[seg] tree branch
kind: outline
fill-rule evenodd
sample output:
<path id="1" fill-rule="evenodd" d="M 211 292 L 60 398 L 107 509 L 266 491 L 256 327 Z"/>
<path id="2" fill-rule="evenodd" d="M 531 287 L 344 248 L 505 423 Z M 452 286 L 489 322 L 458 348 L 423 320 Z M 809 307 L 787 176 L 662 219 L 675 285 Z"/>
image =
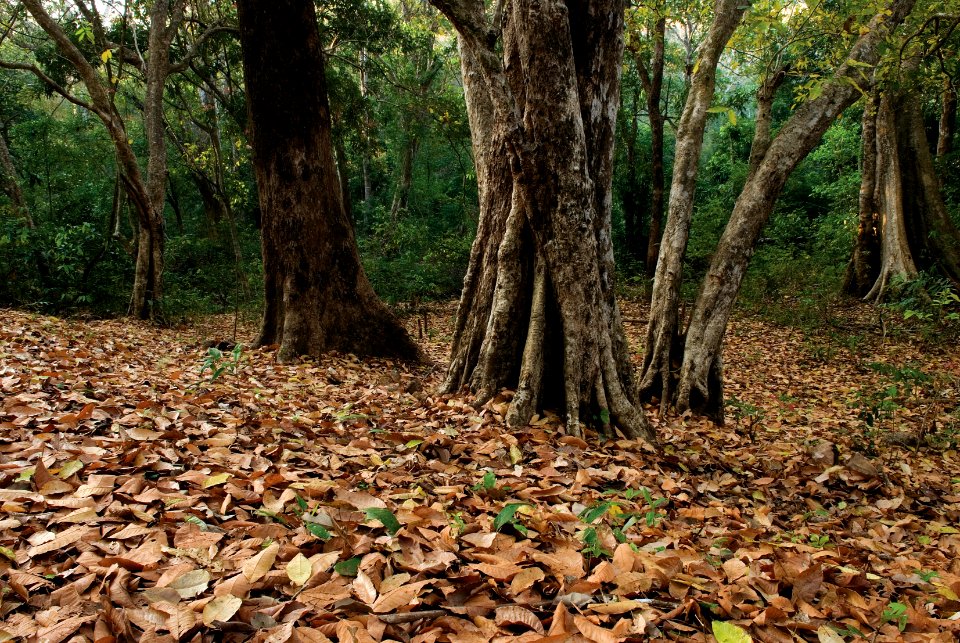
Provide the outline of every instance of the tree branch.
<path id="1" fill-rule="evenodd" d="M 199 36 L 181 60 L 170 65 L 169 70 L 170 74 L 182 72 L 188 68 L 193 58 L 199 53 L 200 49 L 210 38 L 221 33 L 231 33 L 239 38 L 239 31 L 236 27 L 225 25 L 214 25 L 209 28 Z"/>
<path id="2" fill-rule="evenodd" d="M 94 106 L 75 97 L 71 94 L 54 80 L 48 76 L 40 69 L 34 65 L 22 63 L 17 63 L 0 60 L 0 68 L 4 68 L 14 70 L 19 70 L 31 72 L 58 94 L 70 102 L 94 113 L 98 113 Z"/>

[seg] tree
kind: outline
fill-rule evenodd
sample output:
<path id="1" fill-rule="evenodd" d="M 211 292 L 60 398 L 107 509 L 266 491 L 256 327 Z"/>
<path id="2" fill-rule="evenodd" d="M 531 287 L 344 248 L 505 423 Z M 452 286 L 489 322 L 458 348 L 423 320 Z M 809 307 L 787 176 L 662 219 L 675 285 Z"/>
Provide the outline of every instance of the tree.
<path id="1" fill-rule="evenodd" d="M 861 294 L 873 278 L 863 299 L 881 301 L 893 279 L 913 280 L 921 269 L 936 268 L 955 284 L 960 284 L 960 234 L 946 209 L 930 146 L 924 127 L 919 95 L 911 88 L 893 88 L 878 89 L 879 97 L 877 108 L 869 111 L 874 123 L 864 127 L 865 158 L 861 189 L 861 224 L 849 273 L 859 277 L 849 283 L 850 293 Z M 879 237 L 879 253 L 866 254 L 860 248 L 876 242 Z M 865 222 L 874 221 L 874 230 L 865 229 Z"/>
<path id="2" fill-rule="evenodd" d="M 521 0 L 501 5 L 488 18 L 482 0 L 432 0 L 457 29 L 480 191 L 481 217 L 456 320 L 454 343 L 445 388 L 452 392 L 468 386 L 482 403 L 504 388 L 516 389 L 506 419 L 511 426 L 524 426 L 538 408 L 560 407 L 565 410 L 567 431 L 582 436 L 583 424 L 595 416 L 604 429 L 615 423 L 626 435 L 655 441 L 634 393 L 632 369 L 615 295 L 610 213 L 613 151 L 623 49 L 623 4 L 621 0 Z M 502 56 L 497 44 L 502 35 Z"/>
<path id="3" fill-rule="evenodd" d="M 863 94 L 861 84 L 869 84 L 871 75 L 866 72 L 879 62 L 881 48 L 890 32 L 900 24 L 913 8 L 916 0 L 894 0 L 890 6 L 871 20 L 831 79 L 823 83 L 790 117 L 767 148 L 755 170 L 750 175 L 737 201 L 702 284 L 687 327 L 677 390 L 674 404 L 679 411 L 690 409 L 701 412 L 721 421 L 723 412 L 721 354 L 723 336 L 751 256 L 760 234 L 790 173 L 820 140 L 830 124 Z"/>
<path id="4" fill-rule="evenodd" d="M 634 45 L 630 50 L 644 92 L 651 135 L 651 192 L 649 216 L 649 226 L 644 261 L 648 275 L 652 276 L 655 272 L 659 250 L 665 199 L 665 187 L 664 164 L 665 146 L 664 139 L 666 116 L 661 105 L 664 75 L 666 34 L 666 4 L 660 3 L 653 7 L 652 26 L 649 30 L 652 48 L 649 59 L 645 61 L 640 47 Z"/>
<path id="5" fill-rule="evenodd" d="M 717 0 L 713 20 L 692 67 L 690 87 L 678 129 L 667 221 L 660 246 L 653 287 L 650 317 L 640 382 L 641 396 L 645 398 L 660 396 L 661 412 L 665 411 L 673 393 L 675 361 L 680 342 L 680 288 L 682 284 L 682 271 L 693 213 L 694 196 L 705 127 L 715 90 L 716 70 L 721 54 L 740 22 L 748 5 L 737 0 Z"/>
<path id="6" fill-rule="evenodd" d="M 317 18 L 312 0 L 283 0 L 266 5 L 255 0 L 242 0 L 237 4 L 256 175 L 262 215 L 265 310 L 257 345 L 280 344 L 278 358 L 287 361 L 304 354 L 314 355 L 330 350 L 416 358 L 420 352 L 399 323 L 376 296 L 360 264 L 352 226 L 344 210 L 332 145 L 330 113 L 326 91 L 323 54 L 317 27 Z"/>
<path id="7" fill-rule="evenodd" d="M 29 230 L 34 230 L 36 226 L 27 204 L 24 198 L 19 176 L 8 146 L 6 140 L 5 132 L 0 131 L 0 177 L 3 183 L 3 190 L 10 199 L 13 212 Z"/>
<path id="8" fill-rule="evenodd" d="M 218 25 L 204 31 L 176 64 L 170 61 L 170 49 L 183 21 L 186 0 L 154 0 L 147 8 L 149 28 L 146 57 L 135 47 L 110 41 L 95 5 L 76 0 L 76 7 L 86 23 L 81 31 L 99 53 L 103 74 L 39 0 L 24 0 L 23 4 L 79 76 L 87 90 L 89 102 L 76 97 L 34 64 L 2 62 L 1 66 L 33 72 L 59 95 L 97 115 L 105 126 L 115 147 L 117 161 L 125 190 L 138 215 L 136 243 L 135 276 L 128 311 L 130 315 L 143 319 L 159 319 L 162 315 L 162 283 L 165 237 L 164 209 L 167 163 L 163 116 L 165 84 L 170 73 L 184 70 L 203 42 L 222 30 Z M 122 114 L 114 101 L 125 63 L 140 70 L 144 80 L 143 116 L 148 150 L 146 178 L 141 169 Z M 118 62 L 114 68 L 114 50 L 118 53 Z"/>

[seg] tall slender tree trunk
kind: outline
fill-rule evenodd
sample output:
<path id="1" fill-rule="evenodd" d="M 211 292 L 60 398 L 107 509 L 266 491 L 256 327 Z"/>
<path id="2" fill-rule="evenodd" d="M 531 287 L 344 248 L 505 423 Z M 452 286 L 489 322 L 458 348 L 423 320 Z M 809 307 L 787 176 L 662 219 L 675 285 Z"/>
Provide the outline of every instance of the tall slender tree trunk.
<path id="1" fill-rule="evenodd" d="M 52 39 L 61 53 L 75 68 L 90 96 L 90 107 L 103 122 L 114 145 L 124 187 L 138 216 L 137 249 L 135 261 L 135 278 L 129 306 L 129 315 L 144 319 L 161 317 L 161 311 L 164 234 L 163 211 L 166 175 L 166 153 L 162 115 L 164 86 L 169 69 L 169 49 L 182 19 L 185 0 L 155 0 L 149 10 L 151 26 L 148 46 L 150 54 L 143 66 L 146 82 L 144 109 L 145 128 L 150 156 L 145 180 L 127 134 L 123 118 L 111 99 L 114 87 L 107 87 L 96 71 L 58 23 L 49 14 L 39 0 L 24 0 L 23 4 L 41 27 Z"/>
<path id="2" fill-rule="evenodd" d="M 409 199 L 413 178 L 413 170 L 415 159 L 419 146 L 419 137 L 411 131 L 416 125 L 410 122 L 407 126 L 408 132 L 407 139 L 403 147 L 400 171 L 391 206 L 390 217 L 394 226 L 398 223 L 401 213 L 406 211 L 409 205 Z"/>
<path id="3" fill-rule="evenodd" d="M 856 240 L 851 260 L 847 267 L 842 291 L 853 296 L 862 297 L 870 291 L 879 273 L 880 259 L 880 211 L 877 192 L 878 147 L 877 124 L 880 102 L 880 91 L 874 91 L 865 106 L 862 121 L 861 183 L 858 201 L 858 227 Z"/>
<path id="4" fill-rule="evenodd" d="M 14 214 L 30 229 L 34 230 L 36 226 L 23 194 L 18 173 L 4 135 L 0 134 L 0 176 L 3 180 L 3 189 L 10 199 Z"/>
<path id="5" fill-rule="evenodd" d="M 165 233 L 164 207 L 167 176 L 167 151 L 163 113 L 164 105 L 163 97 L 170 66 L 170 47 L 182 20 L 185 0 L 155 0 L 149 9 L 150 29 L 148 41 L 149 55 L 145 63 L 145 78 L 144 119 L 148 150 L 146 186 L 146 207 L 138 211 L 140 217 L 134 282 L 129 307 L 129 314 L 141 319 L 162 318 L 162 280 L 164 261 Z"/>
<path id="6" fill-rule="evenodd" d="M 737 0 L 718 0 L 710 29 L 697 54 L 697 62 L 691 67 L 692 79 L 678 129 L 667 220 L 660 247 L 655 274 L 640 385 L 641 396 L 646 399 L 659 395 L 661 402 L 661 413 L 665 412 L 672 395 L 678 350 L 680 346 L 680 288 L 682 284 L 682 267 L 692 219 L 694 194 L 705 127 L 715 88 L 716 68 L 723 50 L 739 24 L 750 3 Z"/>
<path id="7" fill-rule="evenodd" d="M 758 169 L 770 145 L 772 138 L 773 104 L 777 91 L 786 78 L 786 69 L 782 67 L 773 71 L 764 78 L 756 93 L 756 106 L 755 129 L 750 152 L 748 171 L 748 176 L 752 176 Z"/>
<path id="8" fill-rule="evenodd" d="M 620 65 L 623 48 L 623 3 L 619 0 L 592 0 L 568 3 L 561 0 L 519 0 L 504 7 L 502 55 L 489 35 L 498 33 L 485 16 L 483 1 L 432 1 L 451 20 L 459 34 L 468 104 L 481 194 L 481 218 L 459 311 L 447 388 L 454 391 L 468 385 L 482 402 L 505 388 L 516 389 L 506 417 L 510 426 L 523 426 L 539 408 L 564 408 L 568 432 L 581 436 L 584 424 L 617 425 L 627 436 L 654 439 L 635 397 L 625 338 L 615 298 L 610 216 L 614 132 L 619 101 Z M 491 155 L 502 143 L 508 155 Z M 493 130 L 484 136 L 486 122 Z"/>
<path id="9" fill-rule="evenodd" d="M 237 3 L 253 145 L 253 154 L 262 214 L 262 242 L 265 289 L 265 310 L 257 345 L 280 344 L 278 358 L 284 362 L 305 354 L 315 355 L 333 349 L 352 353 L 419 357 L 419 349 L 374 292 L 360 263 L 352 226 L 344 210 L 332 146 L 330 112 L 326 92 L 323 55 L 312 0 L 278 0 L 267 5 L 256 0 L 242 0 Z"/>
<path id="10" fill-rule="evenodd" d="M 875 16 L 852 48 L 845 62 L 824 86 L 819 96 L 802 104 L 784 125 L 767 150 L 755 173 L 749 177 L 736 203 L 705 277 L 688 325 L 675 404 L 678 411 L 691 409 L 722 422 L 723 414 L 721 352 L 724 333 L 757 240 L 788 177 L 799 162 L 806 157 L 835 119 L 861 96 L 859 85 L 867 77 L 862 68 L 875 65 L 879 58 L 879 48 L 890 30 L 900 24 L 913 7 L 915 0 L 894 0 L 889 9 Z"/>
<path id="11" fill-rule="evenodd" d="M 953 149 L 956 127 L 958 104 L 957 90 L 951 78 L 947 77 L 944 81 L 941 112 L 939 123 L 938 140 L 936 150 L 937 157 L 941 157 L 951 153 Z"/>
<path id="12" fill-rule="evenodd" d="M 644 262 L 647 245 L 647 237 L 643 230 L 643 211 L 648 199 L 648 190 L 646 182 L 642 182 L 638 166 L 640 160 L 638 152 L 638 144 L 640 101 L 640 90 L 638 85 L 634 85 L 629 108 L 628 134 L 625 136 L 627 173 L 626 182 L 621 194 L 624 217 L 625 252 L 632 261 Z"/>
<path id="13" fill-rule="evenodd" d="M 637 65 L 645 91 L 648 115 L 651 132 L 651 180 L 652 186 L 648 240 L 645 263 L 647 272 L 651 277 L 655 274 L 661 240 L 665 190 L 664 159 L 664 135 L 666 118 L 661 109 L 661 101 L 664 71 L 666 18 L 660 17 L 655 24 L 653 33 L 654 43 L 653 53 L 649 72 L 642 63 Z"/>

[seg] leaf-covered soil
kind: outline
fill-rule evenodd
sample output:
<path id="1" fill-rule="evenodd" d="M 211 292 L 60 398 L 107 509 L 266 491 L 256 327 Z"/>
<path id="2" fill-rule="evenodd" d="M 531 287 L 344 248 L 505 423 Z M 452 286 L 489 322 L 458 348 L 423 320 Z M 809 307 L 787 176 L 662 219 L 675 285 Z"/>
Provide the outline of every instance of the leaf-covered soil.
<path id="1" fill-rule="evenodd" d="M 164 331 L 128 321 L 73 321 L 0 310 L 0 640 L 58 641 L 541 641 L 746 640 L 744 630 L 757 641 L 954 641 L 960 638 L 960 464 L 956 449 L 959 351 L 916 344 L 908 333 L 886 333 L 867 309 L 848 309 L 835 319 L 844 329 L 812 336 L 747 318 L 732 323 L 725 356 L 729 408 L 724 428 L 693 417 L 652 418 L 664 440 L 661 454 L 634 441 L 585 441 L 562 435 L 560 419 L 547 415 L 523 431 L 508 431 L 502 420 L 506 396 L 478 409 L 462 398 L 434 394 L 445 359 L 452 306 L 433 310 L 422 342 L 434 363 L 419 367 L 342 355 L 280 366 L 269 350 L 240 350 L 236 368 L 228 345 L 219 361 L 209 357 L 205 341 L 231 337 L 232 319 Z M 624 310 L 632 340 L 639 349 L 646 312 L 628 303 Z M 408 319 L 415 334 L 425 318 Z"/>

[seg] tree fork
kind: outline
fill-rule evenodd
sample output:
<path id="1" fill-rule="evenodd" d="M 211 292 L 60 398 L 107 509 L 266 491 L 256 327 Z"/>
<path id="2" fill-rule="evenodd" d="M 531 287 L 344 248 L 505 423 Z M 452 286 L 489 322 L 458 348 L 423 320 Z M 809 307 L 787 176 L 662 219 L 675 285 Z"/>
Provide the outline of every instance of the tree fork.
<path id="1" fill-rule="evenodd" d="M 716 68 L 723 50 L 739 24 L 750 3 L 737 0 L 717 0 L 714 19 L 707 36 L 698 51 L 697 62 L 693 69 L 690 89 L 678 130 L 673 175 L 666 222 L 661 241 L 657 261 L 639 390 L 642 400 L 660 395 L 661 416 L 665 413 L 672 402 L 672 391 L 675 375 L 672 363 L 681 337 L 680 290 L 682 283 L 682 265 L 689 237 L 695 187 L 708 111 L 712 103 L 716 79 Z"/>
<path id="2" fill-rule="evenodd" d="M 820 140 L 832 122 L 862 95 L 856 80 L 865 78 L 862 67 L 876 65 L 879 59 L 879 47 L 890 31 L 901 23 L 913 7 L 915 0 L 894 0 L 890 7 L 875 16 L 851 49 L 846 62 L 841 65 L 818 97 L 801 105 L 783 126 L 770 145 L 757 169 L 748 179 L 738 199 L 712 259 L 696 302 L 688 327 L 676 403 L 678 409 L 710 413 L 722 406 L 722 391 L 712 381 L 722 375 L 719 361 L 726 327 L 757 241 L 791 172 Z"/>

